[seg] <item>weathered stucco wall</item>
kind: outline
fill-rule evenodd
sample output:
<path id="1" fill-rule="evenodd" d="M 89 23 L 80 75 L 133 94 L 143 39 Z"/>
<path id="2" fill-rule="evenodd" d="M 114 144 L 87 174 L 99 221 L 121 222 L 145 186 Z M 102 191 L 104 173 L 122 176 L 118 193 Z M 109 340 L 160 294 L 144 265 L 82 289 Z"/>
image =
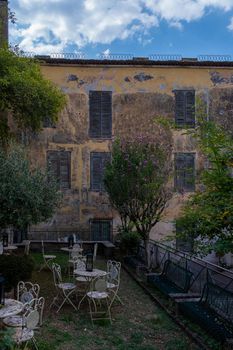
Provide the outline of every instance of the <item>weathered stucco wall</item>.
<path id="1" fill-rule="evenodd" d="M 64 205 L 50 221 L 37 227 L 37 229 L 66 230 L 76 228 L 88 237 L 89 227 L 89 218 L 114 218 L 114 227 L 118 221 L 117 214 L 112 210 L 104 193 L 98 193 L 90 191 L 90 152 L 110 151 L 111 145 L 111 140 L 91 140 L 88 135 L 89 119 L 89 106 L 88 95 L 90 90 L 105 90 L 112 91 L 113 127 L 113 137 L 142 132 L 156 133 L 156 126 L 154 121 L 157 116 L 162 116 L 174 121 L 174 89 L 194 89 L 197 97 L 201 97 L 206 103 L 207 112 L 217 121 L 233 129 L 232 113 L 233 107 L 233 69 L 200 67 L 187 67 L 115 66 L 82 66 L 42 64 L 42 70 L 44 75 L 60 87 L 67 95 L 67 106 L 61 115 L 55 128 L 46 128 L 32 140 L 31 149 L 31 156 L 34 161 L 42 166 L 46 166 L 46 150 L 68 150 L 72 152 L 71 175 L 71 189 L 64 192 Z M 187 195 L 174 193 L 161 223 L 157 224 L 152 233 L 152 237 L 159 238 L 171 233 L 173 227 L 172 221 L 179 214 L 180 208 Z M 172 133 L 173 152 L 196 152 L 196 168 L 197 172 L 202 168 L 204 163 L 191 136 L 183 134 L 182 130 L 177 130 Z"/>

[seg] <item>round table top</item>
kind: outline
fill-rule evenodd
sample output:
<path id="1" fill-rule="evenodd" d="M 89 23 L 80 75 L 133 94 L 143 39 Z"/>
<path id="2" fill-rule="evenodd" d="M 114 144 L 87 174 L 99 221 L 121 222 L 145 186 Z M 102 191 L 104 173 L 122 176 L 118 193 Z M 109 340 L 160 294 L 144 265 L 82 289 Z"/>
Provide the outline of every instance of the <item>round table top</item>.
<path id="1" fill-rule="evenodd" d="M 13 250 L 18 249 L 18 247 L 13 245 L 9 245 L 5 247 L 2 248 L 5 250 Z"/>
<path id="2" fill-rule="evenodd" d="M 94 269 L 91 271 L 83 270 L 79 269 L 75 269 L 74 272 L 74 274 L 78 274 L 77 275 L 89 278 L 94 278 L 99 276 L 103 276 L 107 275 L 107 272 L 103 270 L 98 269 Z"/>
<path id="3" fill-rule="evenodd" d="M 81 252 L 84 250 L 81 248 L 73 248 L 75 249 L 67 247 L 60 248 L 62 249 L 60 250 L 65 251 L 70 253 L 75 251 L 76 252 Z"/>
<path id="4" fill-rule="evenodd" d="M 24 306 L 25 305 L 21 302 L 13 299 L 5 299 L 5 303 L 0 309 L 0 318 L 4 318 L 6 317 L 13 316 L 21 312 Z"/>

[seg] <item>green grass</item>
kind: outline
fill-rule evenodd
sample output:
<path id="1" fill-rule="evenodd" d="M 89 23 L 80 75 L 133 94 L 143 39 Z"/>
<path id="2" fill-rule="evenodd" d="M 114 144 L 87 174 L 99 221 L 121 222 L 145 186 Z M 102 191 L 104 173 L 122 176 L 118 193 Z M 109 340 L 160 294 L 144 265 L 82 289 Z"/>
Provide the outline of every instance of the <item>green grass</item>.
<path id="1" fill-rule="evenodd" d="M 112 309 L 112 325 L 107 321 L 95 323 L 93 327 L 90 318 L 88 304 L 84 302 L 79 311 L 75 311 L 71 306 L 65 305 L 58 314 L 53 307 L 50 311 L 49 307 L 56 292 L 53 285 L 52 274 L 49 270 L 38 271 L 43 261 L 42 255 L 38 253 L 33 254 L 36 265 L 36 270 L 33 274 L 32 281 L 39 283 L 41 287 L 41 296 L 45 296 L 46 304 L 44 318 L 44 323 L 36 337 L 39 349 L 44 350 L 116 350 L 180 350 L 187 349 L 198 350 L 198 347 L 192 343 L 176 324 L 173 323 L 165 313 L 154 304 L 151 300 L 123 269 L 122 269 L 120 295 L 124 305 L 115 303 Z M 64 278 L 67 268 L 68 254 L 58 252 L 56 262 L 62 265 Z M 106 269 L 106 261 L 98 259 L 96 268 Z"/>

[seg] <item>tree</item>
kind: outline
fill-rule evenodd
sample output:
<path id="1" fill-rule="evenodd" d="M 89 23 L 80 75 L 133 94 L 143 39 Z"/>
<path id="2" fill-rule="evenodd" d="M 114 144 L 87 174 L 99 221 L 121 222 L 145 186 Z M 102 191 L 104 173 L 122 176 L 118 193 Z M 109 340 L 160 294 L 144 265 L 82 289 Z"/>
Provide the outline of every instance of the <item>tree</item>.
<path id="1" fill-rule="evenodd" d="M 223 128 L 212 121 L 207 121 L 205 116 L 202 115 L 198 121 L 198 125 L 193 135 L 196 137 L 199 146 L 206 159 L 207 167 L 201 174 L 201 189 L 196 192 L 188 201 L 185 205 L 181 217 L 176 220 L 177 226 L 182 228 L 182 236 L 195 238 L 208 239 L 209 243 L 214 244 L 213 248 L 223 251 L 221 253 L 233 251 L 233 176 L 232 172 L 233 166 L 233 139 Z"/>
<path id="2" fill-rule="evenodd" d="M 44 119 L 46 118 L 56 123 L 60 111 L 61 111 L 65 104 L 65 95 L 50 81 L 45 79 L 41 72 L 39 64 L 36 60 L 23 57 L 21 57 L 12 51 L 2 48 L 0 50 L 0 141 L 4 142 L 10 137 L 10 128 L 8 124 L 7 112 L 11 112 L 10 113 L 16 126 L 22 130 L 27 130 L 35 132 L 40 130 L 42 128 Z"/>
<path id="3" fill-rule="evenodd" d="M 48 174 L 46 170 L 42 170 L 36 167 L 32 168 L 28 159 L 26 150 L 22 147 L 12 143 L 8 147 L 7 152 L 0 148 L 0 209 L 0 227 L 3 228 L 13 227 L 19 229 L 25 229 L 30 225 L 45 221 L 52 216 L 59 205 L 61 201 L 61 193 L 58 191 L 56 181 Z"/>
<path id="4" fill-rule="evenodd" d="M 150 265 L 148 247 L 150 230 L 160 219 L 167 202 L 170 197 L 171 193 L 167 184 L 169 176 L 171 163 L 171 147 L 170 143 L 162 143 L 162 138 L 157 140 L 147 135 L 131 138 L 119 139 L 114 142 L 112 150 L 112 162 L 107 164 L 105 172 L 104 181 L 105 188 L 108 193 L 112 206 L 117 210 L 120 216 L 123 230 L 128 231 L 133 229 L 138 232 L 145 245 L 147 264 Z"/>

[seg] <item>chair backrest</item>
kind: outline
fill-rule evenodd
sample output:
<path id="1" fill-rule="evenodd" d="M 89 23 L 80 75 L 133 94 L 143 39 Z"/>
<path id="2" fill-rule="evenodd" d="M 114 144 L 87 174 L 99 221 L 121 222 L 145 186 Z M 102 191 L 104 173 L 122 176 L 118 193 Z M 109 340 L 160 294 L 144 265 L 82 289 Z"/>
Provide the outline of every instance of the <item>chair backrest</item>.
<path id="1" fill-rule="evenodd" d="M 41 326 L 43 322 L 43 313 L 45 301 L 45 298 L 43 297 L 39 297 L 41 298 L 35 298 L 30 301 L 24 305 L 24 307 L 22 311 L 24 316 L 26 317 L 30 312 L 32 310 L 37 310 L 39 313 L 40 320 L 39 321 L 39 325 Z"/>
<path id="2" fill-rule="evenodd" d="M 25 317 L 24 315 L 25 326 L 27 329 L 32 330 L 36 329 L 38 326 L 40 322 L 40 315 L 38 310 L 36 309 L 31 309 Z"/>
<path id="3" fill-rule="evenodd" d="M 42 252 L 42 254 L 45 255 L 44 244 L 43 239 L 41 242 Z"/>
<path id="4" fill-rule="evenodd" d="M 113 260 L 109 260 L 108 259 L 107 264 L 108 282 L 111 282 L 118 285 L 120 284 L 120 279 L 121 263 Z"/>
<path id="5" fill-rule="evenodd" d="M 74 258 L 79 256 L 80 254 L 81 256 L 82 247 L 79 243 L 75 243 L 73 246 L 73 248 L 71 252 L 71 258 Z"/>
<path id="6" fill-rule="evenodd" d="M 91 284 L 91 289 L 92 291 L 105 292 L 107 291 L 107 275 L 106 275 L 99 276 L 94 279 L 93 280 Z"/>
<path id="7" fill-rule="evenodd" d="M 86 269 L 86 265 L 85 261 L 80 258 L 76 258 L 74 261 L 74 270 L 76 269 L 80 270 L 84 270 Z"/>
<path id="8" fill-rule="evenodd" d="M 18 300 L 25 304 L 26 303 L 30 302 L 31 300 L 39 297 L 40 287 L 38 284 L 34 284 L 30 282 L 26 282 L 20 281 L 17 286 L 17 300 Z"/>
<path id="9" fill-rule="evenodd" d="M 0 242 L 0 255 L 4 254 L 3 253 L 3 244 L 4 243 Z"/>
<path id="10" fill-rule="evenodd" d="M 98 245 L 98 243 L 95 243 L 94 246 L 93 259 L 94 262 L 96 260 Z"/>
<path id="11" fill-rule="evenodd" d="M 53 263 L 52 266 L 53 277 L 55 286 L 57 287 L 61 282 L 62 284 L 62 280 L 61 267 L 59 264 Z"/>
<path id="12" fill-rule="evenodd" d="M 30 242 L 31 244 L 30 240 L 24 240 L 23 242 L 25 246 L 24 253 L 25 255 L 29 255 L 30 247 Z"/>

